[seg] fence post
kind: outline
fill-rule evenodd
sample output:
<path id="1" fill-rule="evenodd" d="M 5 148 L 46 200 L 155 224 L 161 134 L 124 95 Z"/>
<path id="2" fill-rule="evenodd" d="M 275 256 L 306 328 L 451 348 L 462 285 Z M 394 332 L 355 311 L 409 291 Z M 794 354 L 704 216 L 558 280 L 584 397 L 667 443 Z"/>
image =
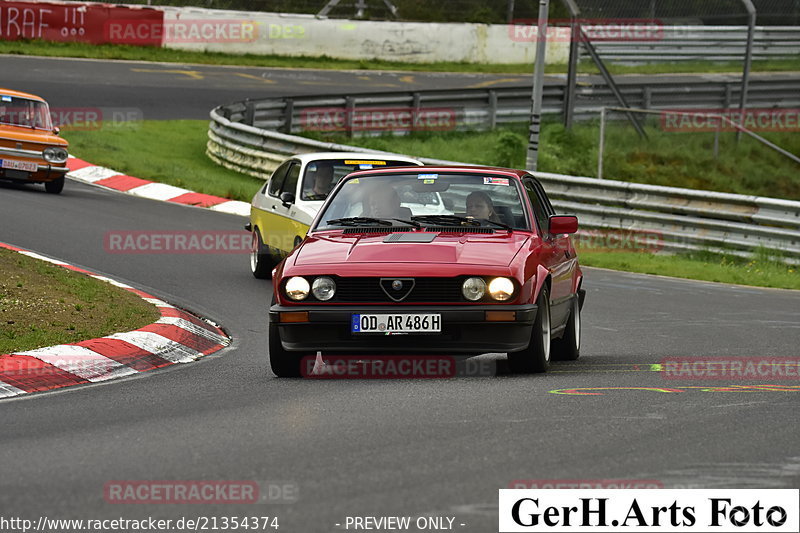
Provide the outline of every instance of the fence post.
<path id="1" fill-rule="evenodd" d="M 599 141 L 598 152 L 597 175 L 597 179 L 603 179 L 603 160 L 604 142 L 605 132 L 606 112 L 606 108 L 602 107 L 600 114 L 600 126 Z"/>
<path id="2" fill-rule="evenodd" d="M 352 137 L 353 133 L 353 117 L 355 106 L 355 99 L 351 96 L 347 96 L 345 99 L 345 130 L 348 136 Z"/>

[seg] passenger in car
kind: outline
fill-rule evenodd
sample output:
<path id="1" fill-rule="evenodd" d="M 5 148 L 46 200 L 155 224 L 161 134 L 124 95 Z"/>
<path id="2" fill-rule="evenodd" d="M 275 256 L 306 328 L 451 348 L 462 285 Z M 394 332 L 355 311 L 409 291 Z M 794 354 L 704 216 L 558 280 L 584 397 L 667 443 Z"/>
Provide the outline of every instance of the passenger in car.
<path id="1" fill-rule="evenodd" d="M 466 215 L 478 219 L 484 219 L 496 222 L 502 222 L 497 214 L 492 200 L 484 191 L 474 191 L 467 196 L 466 203 Z"/>

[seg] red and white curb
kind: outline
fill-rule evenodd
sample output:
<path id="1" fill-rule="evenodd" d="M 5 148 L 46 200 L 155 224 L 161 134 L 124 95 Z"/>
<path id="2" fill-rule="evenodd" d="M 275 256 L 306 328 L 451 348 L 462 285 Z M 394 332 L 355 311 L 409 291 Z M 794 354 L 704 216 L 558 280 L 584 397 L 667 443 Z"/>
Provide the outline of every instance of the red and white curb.
<path id="1" fill-rule="evenodd" d="M 24 249 L 1 243 L 1 247 L 75 271 L 109 283 L 138 295 L 158 308 L 161 318 L 154 323 L 136 330 L 78 342 L 0 355 L 0 398 L 82 384 L 106 381 L 179 363 L 186 363 L 215 352 L 230 344 L 230 338 L 217 326 L 135 288 L 107 277 L 96 274 L 59 260 L 52 259 Z"/>
<path id="2" fill-rule="evenodd" d="M 78 181 L 98 185 L 121 192 L 151 199 L 206 208 L 216 211 L 243 216 L 250 216 L 250 204 L 245 202 L 231 200 L 224 198 L 192 191 L 178 187 L 125 175 L 109 168 L 93 165 L 85 161 L 70 156 L 66 164 L 70 170 L 67 176 Z"/>

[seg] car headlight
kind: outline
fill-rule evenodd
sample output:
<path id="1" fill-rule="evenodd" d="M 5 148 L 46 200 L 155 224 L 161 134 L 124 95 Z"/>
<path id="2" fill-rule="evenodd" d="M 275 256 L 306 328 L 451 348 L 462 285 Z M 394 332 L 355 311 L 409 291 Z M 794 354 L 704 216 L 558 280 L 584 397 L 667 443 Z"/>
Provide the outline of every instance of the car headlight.
<path id="1" fill-rule="evenodd" d="M 48 162 L 53 163 L 62 163 L 67 161 L 68 157 L 68 153 L 66 149 L 59 147 L 48 147 L 44 149 L 42 154 L 44 159 Z"/>
<path id="2" fill-rule="evenodd" d="M 499 301 L 507 301 L 513 296 L 514 290 L 514 284 L 509 278 L 501 277 L 493 279 L 489 284 L 488 291 L 492 298 Z"/>
<path id="3" fill-rule="evenodd" d="M 462 293 L 467 300 L 474 301 L 480 300 L 486 294 L 486 283 L 482 278 L 476 277 L 470 277 L 465 280 L 462 285 Z"/>
<path id="4" fill-rule="evenodd" d="M 315 279 L 312 285 L 312 292 L 315 298 L 321 301 L 328 301 L 335 295 L 336 287 L 334 280 L 329 277 L 323 276 Z"/>
<path id="5" fill-rule="evenodd" d="M 288 279 L 285 285 L 285 294 L 291 299 L 297 301 L 304 300 L 308 296 L 310 289 L 308 281 L 302 277 L 297 276 Z"/>

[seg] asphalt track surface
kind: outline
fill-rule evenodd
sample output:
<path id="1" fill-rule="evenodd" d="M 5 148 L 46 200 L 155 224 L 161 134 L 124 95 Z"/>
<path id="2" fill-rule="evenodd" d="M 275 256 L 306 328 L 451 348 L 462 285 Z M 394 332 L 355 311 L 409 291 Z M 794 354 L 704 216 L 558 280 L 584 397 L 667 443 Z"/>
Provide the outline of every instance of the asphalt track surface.
<path id="1" fill-rule="evenodd" d="M 47 195 L 40 186 L 0 186 L 0 240 L 38 251 L 117 278 L 217 321 L 234 337 L 234 346 L 199 361 L 122 380 L 0 402 L 4 430 L 0 434 L 0 502 L 3 516 L 94 519 L 199 516 L 278 516 L 282 531 L 337 531 L 347 516 L 455 516 L 455 530 L 485 532 L 497 529 L 497 490 L 516 480 L 653 480 L 668 488 L 800 488 L 798 381 L 668 380 L 651 366 L 673 356 L 797 356 L 800 333 L 800 293 L 723 285 L 586 269 L 583 353 L 579 362 L 556 364 L 547 375 L 511 376 L 503 371 L 503 355 L 488 355 L 472 360 L 477 375 L 438 380 L 278 380 L 270 373 L 266 356 L 266 313 L 272 286 L 249 275 L 246 255 L 111 254 L 103 246 L 105 232 L 117 230 L 239 230 L 244 219 L 206 210 L 137 198 L 70 181 L 61 196 Z M 103 499 L 103 486 L 112 480 L 223 480 L 278 481 L 298 486 L 297 503 L 265 505 L 111 505 Z M 600 395 L 555 394 L 551 391 L 588 388 Z M 746 386 L 765 384 L 786 386 L 766 391 Z M 138 103 L 126 94 L 116 105 Z"/>

